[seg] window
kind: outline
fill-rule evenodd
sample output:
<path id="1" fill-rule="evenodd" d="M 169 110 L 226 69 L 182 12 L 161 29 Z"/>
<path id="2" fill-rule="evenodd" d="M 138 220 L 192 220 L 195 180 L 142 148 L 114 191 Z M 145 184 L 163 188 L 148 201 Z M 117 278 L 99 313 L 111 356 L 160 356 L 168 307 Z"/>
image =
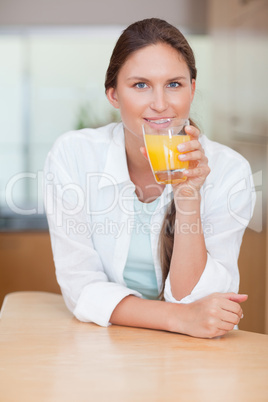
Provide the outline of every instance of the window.
<path id="1" fill-rule="evenodd" d="M 113 47 L 123 27 L 97 27 L 93 28 L 65 28 L 29 29 L 22 32 L 0 32 L 0 128 L 0 156 L 1 160 L 0 179 L 0 230 L 33 227 L 46 227 L 42 197 L 42 170 L 46 156 L 53 143 L 60 134 L 73 129 L 99 126 L 119 119 L 119 116 L 106 99 L 104 88 L 105 74 Z M 206 63 L 210 48 L 207 37 L 192 36 L 189 41 L 196 52 L 198 69 L 202 68 L 202 62 Z M 206 84 L 199 73 L 198 78 L 198 87 L 193 115 L 199 123 L 201 115 L 201 126 L 207 125 L 204 116 L 200 111 L 206 99 Z M 207 67 L 202 77 L 209 79 L 209 73 Z"/>

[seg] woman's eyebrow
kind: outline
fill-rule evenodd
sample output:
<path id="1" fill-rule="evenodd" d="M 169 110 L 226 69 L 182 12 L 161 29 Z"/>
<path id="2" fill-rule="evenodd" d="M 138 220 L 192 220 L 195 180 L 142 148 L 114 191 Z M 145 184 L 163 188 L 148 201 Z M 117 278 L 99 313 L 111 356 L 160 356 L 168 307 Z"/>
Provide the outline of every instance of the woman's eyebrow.
<path id="1" fill-rule="evenodd" d="M 150 81 L 150 79 L 148 78 L 136 76 L 131 77 L 127 78 L 128 81 L 132 80 L 145 81 Z M 187 79 L 187 77 L 185 76 L 176 76 L 178 77 L 171 78 L 166 81 L 170 81 L 169 82 L 178 80 Z"/>
<path id="2" fill-rule="evenodd" d="M 173 81 L 187 79 L 187 77 L 185 76 L 179 76 L 175 77 L 167 80 L 169 81 Z"/>
<path id="3" fill-rule="evenodd" d="M 132 80 L 145 81 L 149 81 L 149 79 L 144 77 L 132 76 L 134 77 L 130 77 L 126 79 L 128 80 Z"/>

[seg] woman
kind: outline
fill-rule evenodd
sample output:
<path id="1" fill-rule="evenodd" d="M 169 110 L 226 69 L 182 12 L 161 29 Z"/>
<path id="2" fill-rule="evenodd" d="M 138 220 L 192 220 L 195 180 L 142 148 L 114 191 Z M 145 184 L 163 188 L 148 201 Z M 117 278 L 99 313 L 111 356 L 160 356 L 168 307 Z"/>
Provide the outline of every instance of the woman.
<path id="1" fill-rule="evenodd" d="M 133 23 L 121 35 L 112 54 L 105 81 L 106 94 L 110 103 L 120 110 L 122 123 L 109 125 L 95 130 L 89 129 L 68 133 L 59 138 L 48 156 L 45 168 L 45 200 L 57 277 L 67 306 L 79 320 L 104 326 L 115 324 L 164 330 L 200 337 L 212 337 L 224 335 L 238 324 L 242 316 L 241 304 L 248 296 L 237 294 L 239 283 L 237 260 L 244 230 L 251 216 L 254 199 L 251 188 L 249 165 L 243 157 L 226 147 L 208 140 L 205 136 L 199 137 L 199 131 L 192 122 L 186 129 L 192 140 L 183 145 L 181 159 L 190 161 L 189 169 L 185 173 L 187 181 L 176 185 L 160 185 L 155 182 L 146 154 L 141 129 L 143 123 L 160 127 L 170 118 L 188 118 L 195 90 L 196 70 L 193 52 L 183 35 L 167 22 L 154 18 Z"/>

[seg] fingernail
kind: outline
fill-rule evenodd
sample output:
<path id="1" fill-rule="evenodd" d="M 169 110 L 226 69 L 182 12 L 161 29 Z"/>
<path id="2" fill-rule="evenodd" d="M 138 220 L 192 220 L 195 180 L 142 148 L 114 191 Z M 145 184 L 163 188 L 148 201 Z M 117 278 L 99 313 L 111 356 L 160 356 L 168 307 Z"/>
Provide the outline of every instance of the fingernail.
<path id="1" fill-rule="evenodd" d="M 242 314 L 241 319 L 244 317 L 244 314 Z"/>
<path id="2" fill-rule="evenodd" d="M 179 159 L 183 159 L 182 160 L 186 158 L 186 155 L 182 154 L 180 156 L 179 154 Z"/>
<path id="3" fill-rule="evenodd" d="M 185 150 L 185 145 L 183 144 L 179 144 L 177 147 L 179 151 L 181 151 Z"/>

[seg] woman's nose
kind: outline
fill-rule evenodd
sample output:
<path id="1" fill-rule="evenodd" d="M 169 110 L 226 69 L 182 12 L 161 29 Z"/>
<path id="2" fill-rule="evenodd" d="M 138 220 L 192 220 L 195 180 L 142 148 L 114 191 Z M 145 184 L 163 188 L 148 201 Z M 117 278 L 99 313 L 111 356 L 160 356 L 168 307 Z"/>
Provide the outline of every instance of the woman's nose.
<path id="1" fill-rule="evenodd" d="M 168 108 L 168 103 L 166 97 L 166 96 L 163 90 L 155 90 L 153 94 L 153 96 L 151 104 L 151 108 L 156 111 L 158 112 L 162 112 Z"/>

